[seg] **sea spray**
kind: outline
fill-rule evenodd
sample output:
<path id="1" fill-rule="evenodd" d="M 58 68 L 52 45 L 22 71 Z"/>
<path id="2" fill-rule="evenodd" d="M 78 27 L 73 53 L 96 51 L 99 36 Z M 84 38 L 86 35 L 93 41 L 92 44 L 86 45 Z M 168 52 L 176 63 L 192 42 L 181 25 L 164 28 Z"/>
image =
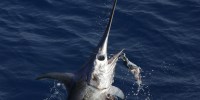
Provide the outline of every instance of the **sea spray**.
<path id="1" fill-rule="evenodd" d="M 141 75 L 142 69 L 142 68 L 138 66 L 134 63 L 132 62 L 127 58 L 125 53 L 124 53 L 118 58 L 121 59 L 122 59 L 124 63 L 124 65 L 129 69 L 127 70 L 131 72 L 131 77 L 133 74 L 133 76 L 135 80 L 131 89 L 131 93 L 128 93 L 126 97 L 126 99 L 132 94 L 134 96 L 136 100 L 139 99 L 145 98 L 143 99 L 148 100 L 150 100 L 150 96 L 151 96 L 150 92 L 149 87 L 142 83 L 142 77 L 146 77 Z M 139 98 L 140 97 L 142 98 Z"/>
<path id="2" fill-rule="evenodd" d="M 50 96 L 49 96 L 42 100 L 65 100 L 66 98 L 64 97 L 66 97 L 64 93 L 64 92 L 61 91 L 65 90 L 65 87 L 63 86 L 64 85 L 56 81 L 54 81 L 54 83 L 52 87 L 51 86 L 49 93 L 50 91 Z"/>

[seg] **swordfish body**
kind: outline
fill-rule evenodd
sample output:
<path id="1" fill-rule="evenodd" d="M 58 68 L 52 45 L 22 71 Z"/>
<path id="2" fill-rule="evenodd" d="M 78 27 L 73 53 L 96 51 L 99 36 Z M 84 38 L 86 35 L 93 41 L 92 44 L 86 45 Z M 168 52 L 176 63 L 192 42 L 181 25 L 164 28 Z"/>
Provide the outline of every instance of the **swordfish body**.
<path id="1" fill-rule="evenodd" d="M 108 58 L 107 53 L 108 39 L 112 22 L 116 6 L 117 0 L 114 0 L 114 2 L 107 26 L 102 38 L 90 57 L 90 59 L 82 66 L 80 70 L 79 70 L 75 73 L 62 73 L 54 72 L 40 75 L 37 79 L 39 80 L 42 79 L 47 79 L 45 78 L 57 80 L 63 83 L 65 86 L 67 90 L 68 95 L 67 100 L 114 100 L 118 98 L 124 99 L 124 95 L 122 91 L 118 88 L 112 85 L 114 76 L 115 67 L 119 57 L 123 51 L 123 50 L 114 55 L 110 58 Z"/>

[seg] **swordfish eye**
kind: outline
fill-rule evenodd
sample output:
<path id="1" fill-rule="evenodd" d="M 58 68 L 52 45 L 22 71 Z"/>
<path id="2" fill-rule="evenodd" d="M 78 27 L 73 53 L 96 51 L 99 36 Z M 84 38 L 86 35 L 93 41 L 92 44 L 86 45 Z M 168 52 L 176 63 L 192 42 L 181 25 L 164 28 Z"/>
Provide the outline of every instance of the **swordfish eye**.
<path id="1" fill-rule="evenodd" d="M 105 56 L 104 55 L 100 55 L 96 58 L 100 61 L 104 61 L 105 60 Z"/>

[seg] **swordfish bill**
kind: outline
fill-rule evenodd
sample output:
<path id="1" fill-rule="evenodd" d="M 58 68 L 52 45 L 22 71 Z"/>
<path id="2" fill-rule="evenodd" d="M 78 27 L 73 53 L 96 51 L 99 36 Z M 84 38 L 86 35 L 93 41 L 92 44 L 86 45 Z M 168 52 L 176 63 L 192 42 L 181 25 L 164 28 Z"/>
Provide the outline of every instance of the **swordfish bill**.
<path id="1" fill-rule="evenodd" d="M 108 23 L 105 31 L 102 38 L 97 47 L 98 48 L 103 52 L 101 53 L 107 53 L 108 39 L 109 36 L 112 23 L 115 11 L 117 2 L 117 0 L 115 0 L 112 10 L 109 20 L 109 22 Z"/>

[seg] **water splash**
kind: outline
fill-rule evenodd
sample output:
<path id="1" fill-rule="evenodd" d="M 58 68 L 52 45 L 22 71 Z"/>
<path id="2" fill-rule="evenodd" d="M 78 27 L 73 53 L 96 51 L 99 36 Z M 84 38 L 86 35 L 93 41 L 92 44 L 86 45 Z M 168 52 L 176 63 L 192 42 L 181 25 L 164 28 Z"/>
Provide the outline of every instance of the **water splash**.
<path id="1" fill-rule="evenodd" d="M 141 68 L 141 72 L 139 74 L 138 72 L 136 76 L 135 74 L 137 73 L 132 73 L 131 70 L 128 70 L 128 74 L 127 72 L 122 72 L 125 73 L 126 73 L 127 77 L 130 77 L 131 81 L 132 82 L 133 82 L 130 89 L 128 91 L 130 92 L 126 93 L 126 95 L 125 100 L 129 100 L 131 99 L 138 100 L 142 100 L 140 99 L 145 100 L 150 100 L 150 99 L 152 96 L 150 92 L 149 86 L 145 84 L 142 82 L 144 80 L 142 79 L 146 77 L 141 75 L 143 74 L 141 73 L 145 73 Z M 136 77 L 140 76 L 141 77 L 138 81 L 137 79 L 139 79 L 135 77 L 138 76 Z"/>
<path id="2" fill-rule="evenodd" d="M 45 98 L 45 99 L 42 100 L 66 100 L 66 97 L 65 99 L 66 95 L 66 93 L 65 95 L 63 91 L 65 91 L 65 88 L 63 84 L 56 81 L 55 80 L 52 88 L 51 86 L 49 93 L 50 91 L 50 96 Z"/>

